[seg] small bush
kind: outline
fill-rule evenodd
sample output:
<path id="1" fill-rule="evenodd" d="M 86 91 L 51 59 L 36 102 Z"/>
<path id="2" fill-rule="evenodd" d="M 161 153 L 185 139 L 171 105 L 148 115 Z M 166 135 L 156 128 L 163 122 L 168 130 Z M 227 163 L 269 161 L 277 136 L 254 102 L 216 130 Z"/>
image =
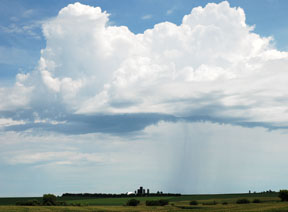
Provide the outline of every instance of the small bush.
<path id="1" fill-rule="evenodd" d="M 255 199 L 251 202 L 256 203 L 261 203 L 260 199 Z"/>
<path id="2" fill-rule="evenodd" d="M 248 204 L 251 202 L 247 199 L 243 198 L 244 199 L 239 199 L 235 202 L 238 204 Z"/>
<path id="3" fill-rule="evenodd" d="M 228 202 L 223 202 L 222 205 L 228 205 Z"/>
<path id="4" fill-rule="evenodd" d="M 196 200 L 192 200 L 191 202 L 190 200 L 190 205 L 198 205 L 198 202 Z"/>
<path id="5" fill-rule="evenodd" d="M 279 199 L 280 197 L 281 201 L 288 201 L 288 190 L 280 190 L 279 195 Z"/>
<path id="6" fill-rule="evenodd" d="M 146 202 L 146 206 L 164 206 L 169 204 L 169 201 L 167 200 L 162 199 L 160 200 L 147 200 Z"/>
<path id="7" fill-rule="evenodd" d="M 136 199 L 132 199 L 128 200 L 129 201 L 125 204 L 128 206 L 136 206 L 140 204 L 140 201 Z"/>

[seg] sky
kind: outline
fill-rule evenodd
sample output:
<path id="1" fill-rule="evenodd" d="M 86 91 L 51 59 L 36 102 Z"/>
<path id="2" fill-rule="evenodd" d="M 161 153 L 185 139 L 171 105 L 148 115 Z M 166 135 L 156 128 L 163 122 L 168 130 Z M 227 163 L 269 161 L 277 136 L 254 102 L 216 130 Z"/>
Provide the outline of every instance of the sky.
<path id="1" fill-rule="evenodd" d="M 152 192 L 160 191 L 188 194 L 221 193 L 236 193 L 252 191 L 277 190 L 287 188 L 288 110 L 288 95 L 287 91 L 288 75 L 288 35 L 287 16 L 288 2 L 284 0 L 238 0 L 222 1 L 192 0 L 85 0 L 81 1 L 61 0 L 13 0 L 0 0 L 0 197 L 27 196 L 40 196 L 45 193 L 53 193 L 59 195 L 63 193 L 124 193 L 136 190 L 140 185 Z"/>

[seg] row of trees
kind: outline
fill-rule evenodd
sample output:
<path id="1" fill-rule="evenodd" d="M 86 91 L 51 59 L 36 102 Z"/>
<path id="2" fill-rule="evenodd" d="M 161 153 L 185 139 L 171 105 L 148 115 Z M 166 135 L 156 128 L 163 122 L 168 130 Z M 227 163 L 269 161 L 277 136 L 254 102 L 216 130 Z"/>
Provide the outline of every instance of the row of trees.
<path id="1" fill-rule="evenodd" d="M 143 196 L 140 194 L 128 194 L 124 193 L 120 194 L 115 194 L 97 193 L 66 193 L 62 194 L 62 197 L 77 197 L 100 198 L 115 198 L 133 196 Z M 181 194 L 177 193 L 164 193 L 156 192 L 158 193 L 154 193 L 144 194 L 144 196 L 181 196 Z"/>
<path id="2" fill-rule="evenodd" d="M 16 205 L 34 206 L 41 206 L 39 205 L 48 206 L 54 206 L 58 205 L 59 206 L 63 206 L 67 205 L 66 202 L 62 201 L 57 201 L 57 197 L 53 194 L 44 194 L 42 198 L 42 201 L 36 200 L 38 199 L 23 201 L 17 202 Z"/>

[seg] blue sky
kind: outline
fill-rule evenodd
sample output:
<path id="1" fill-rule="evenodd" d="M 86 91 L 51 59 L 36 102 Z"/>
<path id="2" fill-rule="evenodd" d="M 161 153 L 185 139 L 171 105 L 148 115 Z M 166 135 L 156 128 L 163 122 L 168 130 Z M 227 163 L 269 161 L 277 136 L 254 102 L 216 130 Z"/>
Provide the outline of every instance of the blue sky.
<path id="1" fill-rule="evenodd" d="M 135 0 L 39 1 L 34 0 L 16 1 L 2 0 L 0 10 L 0 169 L 0 196 L 36 196 L 44 193 L 87 192 L 129 192 L 142 185 L 153 191 L 192 193 L 226 193 L 270 190 L 277 190 L 285 188 L 287 160 L 287 129 L 288 125 L 287 100 L 288 29 L 286 25 L 288 4 L 286 0 L 196 1 Z"/>

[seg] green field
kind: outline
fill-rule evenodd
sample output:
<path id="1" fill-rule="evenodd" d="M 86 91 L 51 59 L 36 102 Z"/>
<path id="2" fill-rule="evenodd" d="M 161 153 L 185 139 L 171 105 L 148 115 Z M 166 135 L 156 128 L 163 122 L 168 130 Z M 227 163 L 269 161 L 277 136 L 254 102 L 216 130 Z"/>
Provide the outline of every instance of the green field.
<path id="1" fill-rule="evenodd" d="M 0 198 L 0 212 L 70 212 L 83 211 L 89 212 L 112 211 L 172 211 L 190 211 L 199 212 L 203 211 L 220 212 L 236 212 L 240 211 L 247 212 L 288 212 L 288 202 L 279 202 L 278 193 L 257 193 L 255 194 L 236 194 L 202 195 L 186 195 L 174 197 L 137 197 L 136 199 L 140 200 L 140 205 L 135 207 L 128 206 L 124 206 L 125 204 L 130 198 L 79 198 L 75 197 L 71 198 L 67 197 L 63 198 L 58 198 L 59 201 L 65 201 L 69 204 L 81 204 L 81 206 L 15 206 L 15 202 L 24 200 L 35 199 L 39 200 L 42 198 Z M 161 199 L 169 199 L 169 205 L 165 206 L 145 206 L 145 200 L 158 200 Z M 236 201 L 242 198 L 246 198 L 252 202 L 255 199 L 259 199 L 262 203 L 236 204 Z M 191 205 L 188 203 L 192 200 L 197 200 L 198 205 Z M 226 205 L 222 205 L 225 201 Z"/>
<path id="2" fill-rule="evenodd" d="M 121 206 L 125 205 L 128 200 L 132 198 L 98 198 L 94 199 L 90 198 L 92 199 L 83 199 L 65 200 L 69 205 L 69 203 L 73 203 L 75 204 L 80 203 L 81 205 L 92 206 Z M 167 199 L 169 200 L 173 198 L 174 197 L 137 197 L 139 198 L 134 198 L 140 200 L 140 202 L 144 202 L 147 200 L 152 200 Z"/>

